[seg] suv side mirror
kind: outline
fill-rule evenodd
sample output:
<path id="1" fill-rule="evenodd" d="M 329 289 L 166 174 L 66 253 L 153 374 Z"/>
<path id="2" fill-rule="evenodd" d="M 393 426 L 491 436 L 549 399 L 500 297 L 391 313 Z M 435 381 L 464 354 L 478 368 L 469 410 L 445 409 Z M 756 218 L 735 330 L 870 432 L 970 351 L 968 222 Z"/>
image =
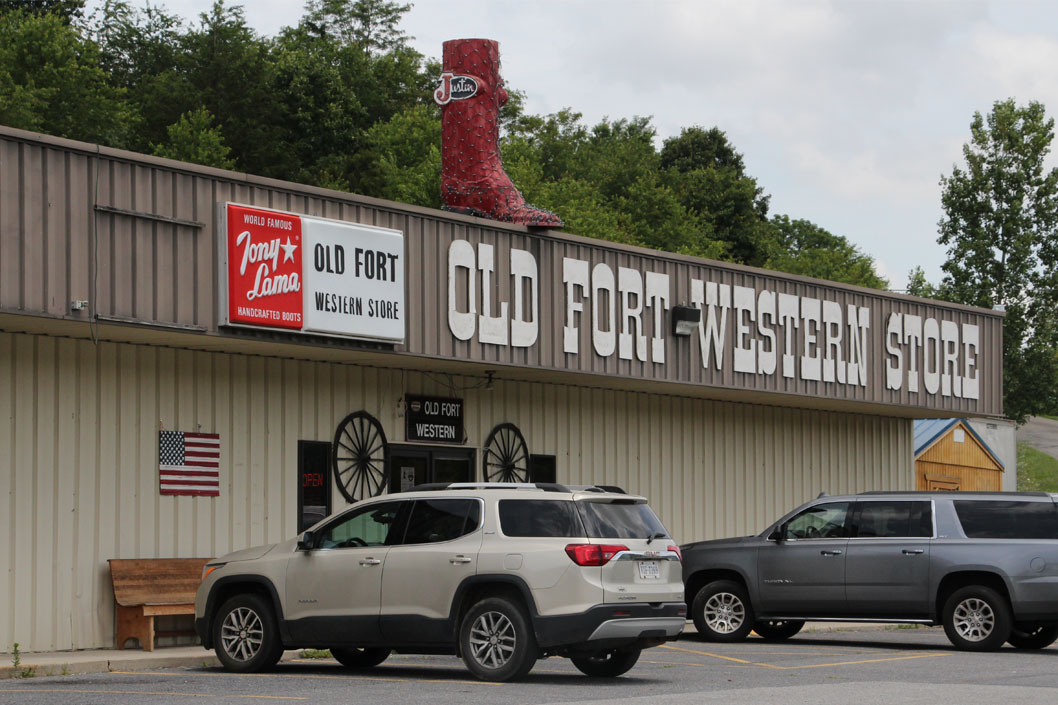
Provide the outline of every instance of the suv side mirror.
<path id="1" fill-rule="evenodd" d="M 783 540 L 784 536 L 783 526 L 779 528 L 774 530 L 768 535 L 767 540 L 770 541 L 779 542 Z"/>
<path id="2" fill-rule="evenodd" d="M 314 531 L 308 530 L 302 534 L 297 543 L 297 548 L 300 550 L 310 550 L 314 548 L 315 538 Z"/>

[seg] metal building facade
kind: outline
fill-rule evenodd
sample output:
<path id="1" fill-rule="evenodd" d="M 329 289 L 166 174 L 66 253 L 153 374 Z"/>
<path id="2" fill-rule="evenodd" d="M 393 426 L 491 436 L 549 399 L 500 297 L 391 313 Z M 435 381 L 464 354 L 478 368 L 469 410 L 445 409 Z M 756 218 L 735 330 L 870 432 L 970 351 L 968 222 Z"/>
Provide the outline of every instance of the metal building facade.
<path id="1" fill-rule="evenodd" d="M 973 416 L 1001 411 L 1000 314 L 550 233 L 195 166 L 0 127 L 0 491 L 7 520 L 0 544 L 0 653 L 18 642 L 23 650 L 95 648 L 113 646 L 113 602 L 106 559 L 209 556 L 291 536 L 296 532 L 295 448 L 300 440 L 329 441 L 343 415 L 362 408 L 379 419 L 391 440 L 404 441 L 401 399 L 408 394 L 460 396 L 466 404 L 466 448 L 479 448 L 496 423 L 512 422 L 522 429 L 531 452 L 556 456 L 559 482 L 616 484 L 647 496 L 676 539 L 685 541 L 755 532 L 789 508 L 819 493 L 910 488 L 913 482 L 911 418 L 949 412 Z M 845 387 L 707 368 L 695 356 L 697 339 L 664 340 L 665 364 L 594 355 L 587 326 L 580 329 L 580 355 L 563 350 L 563 261 L 569 259 L 667 274 L 673 281 L 672 305 L 690 300 L 692 280 L 826 299 L 871 310 L 872 336 L 892 313 L 943 318 L 980 330 L 979 398 L 918 398 L 883 386 L 886 357 L 876 349 L 869 362 L 870 385 Z M 228 201 L 397 229 L 407 241 L 407 342 L 397 346 L 248 330 L 230 331 L 218 325 L 217 204 Z M 454 337 L 448 321 L 449 250 L 456 240 L 533 253 L 540 268 L 541 322 L 539 342 L 531 347 L 500 346 Z M 217 432 L 222 438 L 220 498 L 158 495 L 158 430 L 164 428 Z M 491 296 L 511 302 L 508 272 L 500 265 Z M 462 279 L 453 285 L 464 306 L 471 300 Z M 485 371 L 495 372 L 492 389 L 484 389 Z M 85 300 L 87 310 L 71 310 L 71 302 Z"/>
<path id="2" fill-rule="evenodd" d="M 5 570 L 0 588 L 0 638 L 6 651 L 16 641 L 24 651 L 113 647 L 113 599 L 106 560 L 112 558 L 215 556 L 248 546 L 285 539 L 295 533 L 295 455 L 297 440 L 329 440 L 337 423 L 351 409 L 368 409 L 396 436 L 401 426 L 399 399 L 404 393 L 448 393 L 428 374 L 411 370 L 211 352 L 0 332 L 0 495 L 6 520 L 0 544 L 0 564 Z M 563 482 L 616 484 L 645 495 L 678 541 L 754 533 L 783 512 L 818 493 L 907 487 L 911 481 L 910 420 L 838 412 L 802 410 L 546 383 L 497 381 L 494 389 L 466 392 L 469 446 L 479 446 L 494 423 L 508 420 L 520 426 L 533 452 L 557 456 Z M 207 428 L 222 434 L 221 498 L 161 497 L 157 488 L 157 428 Z M 474 381 L 454 376 L 455 385 Z"/>

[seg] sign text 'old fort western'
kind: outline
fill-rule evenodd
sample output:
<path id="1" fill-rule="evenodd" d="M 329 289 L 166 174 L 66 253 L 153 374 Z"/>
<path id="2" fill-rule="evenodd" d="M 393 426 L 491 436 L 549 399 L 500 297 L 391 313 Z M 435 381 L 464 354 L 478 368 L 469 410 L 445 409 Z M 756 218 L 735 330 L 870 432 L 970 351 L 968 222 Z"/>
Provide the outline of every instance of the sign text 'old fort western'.
<path id="1" fill-rule="evenodd" d="M 228 302 L 221 306 L 221 325 L 243 325 L 402 343 L 405 337 L 404 238 L 400 231 L 228 203 L 220 207 L 224 233 L 221 271 L 228 281 L 220 287 Z"/>
<path id="2" fill-rule="evenodd" d="M 639 267 L 567 256 L 552 256 L 543 281 L 536 256 L 528 250 L 457 239 L 447 248 L 448 328 L 456 339 L 512 348 L 531 348 L 538 343 L 542 326 L 551 326 L 565 356 L 589 355 L 661 366 L 676 345 L 689 345 L 701 369 L 719 379 L 729 371 L 746 376 L 782 378 L 796 383 L 821 382 L 849 390 L 882 385 L 890 392 L 912 395 L 924 401 L 942 398 L 977 400 L 981 393 L 982 340 L 980 326 L 972 317 L 937 306 L 910 306 L 899 299 L 827 286 L 825 282 L 793 282 L 780 275 L 732 275 L 734 282 L 718 281 L 720 272 L 705 266 L 670 267 L 664 261 L 636 257 Z M 669 316 L 677 303 L 701 310 L 701 323 L 686 342 L 674 341 Z M 540 305 L 541 290 L 561 299 L 561 305 Z M 496 284 L 509 276 L 509 286 Z M 668 268 L 678 274 L 651 270 Z"/>

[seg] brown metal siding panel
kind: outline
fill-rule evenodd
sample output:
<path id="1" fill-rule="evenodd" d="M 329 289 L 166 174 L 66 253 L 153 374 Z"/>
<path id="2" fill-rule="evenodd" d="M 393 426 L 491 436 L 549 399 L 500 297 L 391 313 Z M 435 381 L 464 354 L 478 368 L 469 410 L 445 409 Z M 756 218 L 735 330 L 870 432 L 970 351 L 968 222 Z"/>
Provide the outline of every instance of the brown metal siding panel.
<path id="1" fill-rule="evenodd" d="M 216 257 L 215 202 L 228 200 L 404 229 L 410 265 L 407 269 L 408 344 L 397 349 L 426 356 L 665 381 L 928 408 L 954 413 L 997 413 L 1001 402 L 999 318 L 960 307 L 931 307 L 917 300 L 874 294 L 853 288 L 639 250 L 550 233 L 539 234 L 473 220 L 304 187 L 185 165 L 177 170 L 149 157 L 101 151 L 100 157 L 49 144 L 50 137 L 31 143 L 5 133 L 0 138 L 3 148 L 0 250 L 0 307 L 64 316 L 74 288 L 92 282 L 92 265 L 84 242 L 94 218 L 99 237 L 98 286 L 87 294 L 99 314 L 137 317 L 143 321 L 202 325 L 217 334 Z M 565 256 L 608 264 L 616 275 L 620 266 L 669 275 L 671 306 L 689 300 L 691 278 L 827 299 L 845 305 L 867 305 L 871 312 L 871 341 L 868 354 L 870 387 L 789 380 L 781 375 L 736 374 L 731 360 L 735 310 L 729 311 L 722 372 L 702 369 L 698 338 L 676 339 L 664 332 L 666 364 L 595 356 L 591 339 L 591 308 L 599 303 L 589 296 L 580 315 L 578 356 L 564 353 L 561 346 L 565 314 L 562 260 Z M 454 238 L 496 246 L 493 298 L 513 308 L 508 255 L 511 246 L 529 250 L 536 257 L 539 273 L 541 323 L 537 345 L 523 349 L 454 340 L 447 326 L 447 248 Z M 884 317 L 888 311 L 920 314 L 941 311 L 946 319 L 981 325 L 981 400 L 936 398 L 884 390 Z M 200 229 L 109 213 L 94 213 L 84 199 L 97 199 L 91 183 L 97 167 L 101 176 L 97 204 L 195 220 L 207 224 Z M 648 335 L 654 324 L 648 309 L 642 322 Z"/>

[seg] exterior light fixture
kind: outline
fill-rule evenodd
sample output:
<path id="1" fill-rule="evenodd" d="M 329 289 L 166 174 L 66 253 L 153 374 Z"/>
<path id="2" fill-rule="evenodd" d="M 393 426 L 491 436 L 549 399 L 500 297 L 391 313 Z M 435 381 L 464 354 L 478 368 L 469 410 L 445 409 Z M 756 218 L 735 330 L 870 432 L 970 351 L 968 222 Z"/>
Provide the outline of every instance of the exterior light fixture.
<path id="1" fill-rule="evenodd" d="M 698 307 L 679 305 L 675 305 L 672 310 L 672 331 L 674 336 L 688 336 L 692 335 L 700 323 L 701 319 L 701 311 Z"/>

